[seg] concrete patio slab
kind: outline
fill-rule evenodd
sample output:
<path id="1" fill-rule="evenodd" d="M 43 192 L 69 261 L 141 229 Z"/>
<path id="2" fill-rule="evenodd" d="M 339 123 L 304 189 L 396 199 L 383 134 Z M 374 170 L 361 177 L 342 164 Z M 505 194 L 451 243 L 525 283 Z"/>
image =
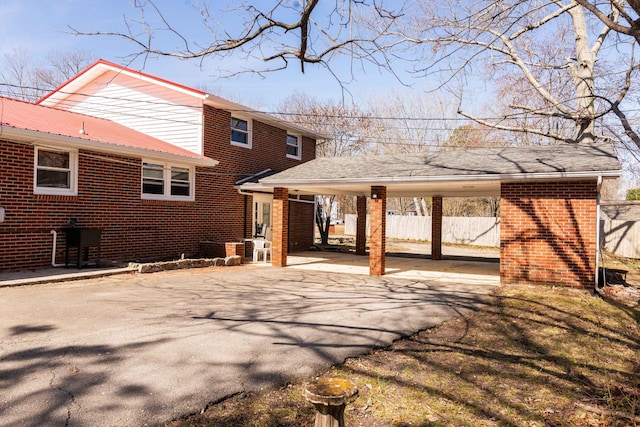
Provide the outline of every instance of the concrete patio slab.
<path id="1" fill-rule="evenodd" d="M 471 258 L 456 255 L 456 259 L 449 259 L 434 261 L 424 257 L 418 257 L 394 256 L 387 256 L 385 277 L 415 280 L 424 280 L 436 283 L 462 283 L 495 286 L 500 284 L 499 262 L 475 261 Z M 307 270 L 340 272 L 348 274 L 369 275 L 369 257 L 337 252 L 304 252 L 288 256 L 288 268 Z"/>

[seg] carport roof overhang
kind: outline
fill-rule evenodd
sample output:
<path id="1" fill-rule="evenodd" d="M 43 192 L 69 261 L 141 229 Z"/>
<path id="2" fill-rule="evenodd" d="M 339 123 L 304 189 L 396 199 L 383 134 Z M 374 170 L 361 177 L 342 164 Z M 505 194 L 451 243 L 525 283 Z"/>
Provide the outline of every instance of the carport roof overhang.
<path id="1" fill-rule="evenodd" d="M 243 191 L 267 191 L 276 187 L 288 188 L 290 195 L 339 194 L 361 196 L 370 196 L 372 186 L 385 186 L 388 197 L 434 196 L 451 197 L 471 197 L 490 196 L 499 197 L 502 183 L 520 181 L 571 181 L 620 177 L 621 167 L 613 148 L 607 144 L 564 144 L 549 146 L 500 148 L 457 151 L 333 158 L 319 158 L 260 180 L 258 183 L 248 183 L 242 186 Z"/>

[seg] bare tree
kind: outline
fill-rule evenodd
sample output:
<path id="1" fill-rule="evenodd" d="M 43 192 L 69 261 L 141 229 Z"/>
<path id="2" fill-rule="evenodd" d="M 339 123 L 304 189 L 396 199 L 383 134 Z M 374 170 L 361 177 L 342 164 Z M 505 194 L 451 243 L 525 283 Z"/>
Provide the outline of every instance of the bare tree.
<path id="1" fill-rule="evenodd" d="M 348 108 L 338 102 L 323 101 L 298 93 L 287 98 L 278 106 L 279 115 L 289 121 L 311 129 L 328 137 L 316 145 L 316 153 L 317 157 L 336 157 L 362 154 L 366 151 L 366 147 L 372 127 L 372 120 L 369 114 L 355 107 Z M 339 206 L 354 205 L 346 200 L 347 196 L 325 195 L 317 195 L 316 200 L 316 222 L 320 235 L 322 244 L 327 244 L 332 216 Z"/>
<path id="2" fill-rule="evenodd" d="M 310 65 L 323 67 L 344 84 L 353 80 L 355 68 L 334 67 L 333 62 L 338 55 L 346 55 L 351 58 L 353 64 L 358 63 L 386 67 L 389 59 L 380 47 L 383 33 L 376 31 L 380 28 L 388 29 L 403 12 L 401 4 L 393 9 L 386 8 L 384 0 L 368 2 L 357 0 L 335 0 L 331 2 L 315 0 L 273 0 L 257 3 L 252 1 L 240 0 L 234 2 L 224 10 L 213 9 L 205 3 L 196 3 L 194 18 L 199 20 L 210 35 L 209 39 L 194 41 L 189 39 L 177 23 L 164 13 L 154 0 L 137 0 L 134 4 L 140 14 L 138 18 L 125 17 L 125 30 L 89 32 L 71 28 L 75 35 L 106 35 L 130 40 L 137 48 L 130 58 L 154 56 L 171 56 L 183 59 L 196 59 L 202 62 L 209 57 L 220 59 L 233 55 L 241 57 L 244 63 L 248 64 L 246 68 L 230 70 L 229 75 L 249 72 L 261 74 L 285 69 L 293 63 L 299 66 L 302 73 Z M 241 22 L 232 29 L 226 27 L 223 21 Z M 366 22 L 368 26 L 358 26 L 357 22 Z M 371 32 L 369 25 L 376 30 Z"/>
<path id="3" fill-rule="evenodd" d="M 458 121 L 450 119 L 456 114 L 456 105 L 447 99 L 435 95 L 419 92 L 407 93 L 394 92 L 383 94 L 375 94 L 364 100 L 374 117 L 375 134 L 374 139 L 376 143 L 375 153 L 414 153 L 439 150 L 441 146 L 449 140 L 451 134 L 458 125 Z M 388 199 L 388 209 L 403 214 L 410 212 L 420 216 L 429 215 L 431 207 L 430 199 L 423 197 L 415 197 L 409 198 L 400 197 Z"/>
<path id="4" fill-rule="evenodd" d="M 605 25 L 615 32 L 632 37 L 640 44 L 640 1 L 636 0 L 595 2 L 587 0 L 575 0 L 575 2 L 585 8 L 590 12 Z"/>
<path id="5" fill-rule="evenodd" d="M 0 83 L 3 93 L 10 97 L 31 102 L 36 101 L 78 73 L 93 61 L 93 53 L 80 49 L 68 51 L 55 50 L 48 53 L 44 62 L 40 64 L 36 63 L 29 52 L 25 50 L 15 50 L 4 55 L 3 65 L 0 69 Z"/>
<path id="6" fill-rule="evenodd" d="M 615 137 L 640 146 L 636 116 L 629 113 L 634 100 L 627 100 L 637 89 L 636 74 L 640 66 L 633 52 L 638 45 L 638 0 L 604 0 L 600 2 L 568 0 L 503 1 L 477 2 L 410 0 L 396 2 L 348 0 L 336 0 L 332 2 L 280 0 L 257 4 L 242 1 L 229 12 L 241 17 L 243 24 L 235 34 L 221 24 L 220 12 L 202 6 L 198 12 L 212 37 L 200 43 L 188 40 L 152 0 L 135 2 L 140 11 L 140 20 L 127 19 L 125 31 L 82 33 L 77 34 L 106 34 L 129 39 L 139 48 L 135 55 L 169 55 L 181 58 L 223 57 L 235 53 L 243 54 L 251 65 L 246 71 L 261 73 L 285 68 L 296 62 L 304 73 L 306 63 L 325 67 L 343 82 L 347 82 L 359 68 L 371 64 L 391 71 L 404 60 L 415 63 L 413 71 L 429 75 L 439 74 L 447 85 L 451 83 L 473 85 L 479 74 L 498 74 L 502 71 L 521 76 L 538 101 L 534 103 L 520 103 L 516 97 L 511 102 L 511 113 L 495 117 L 481 117 L 463 104 L 458 113 L 483 125 L 507 131 L 537 135 L 547 141 L 588 142 L 597 139 L 611 140 Z M 353 62 L 344 75 L 332 67 L 333 60 L 340 55 L 347 55 Z M 561 47 L 554 57 L 541 57 L 539 48 L 545 39 Z M 168 35 L 175 37 L 168 46 L 178 46 L 174 51 L 157 44 Z M 539 126 L 540 119 L 552 119 L 563 126 Z"/>
<path id="7" fill-rule="evenodd" d="M 553 140 L 567 142 L 591 142 L 597 139 L 611 140 L 611 133 L 596 130 L 596 122 L 608 115 L 614 114 L 618 116 L 628 138 L 640 146 L 640 139 L 632 127 L 625 122 L 624 114 L 617 113 L 632 88 L 632 78 L 639 66 L 633 53 L 633 39 L 622 40 L 610 37 L 611 28 L 601 23 L 598 27 L 585 8 L 574 1 L 533 1 L 529 2 L 507 1 L 496 1 L 489 3 L 465 3 L 463 9 L 459 2 L 435 6 L 429 2 L 423 2 L 421 12 L 414 20 L 421 29 L 428 28 L 427 33 L 402 34 L 413 43 L 429 45 L 438 51 L 434 61 L 422 69 L 426 74 L 443 65 L 455 66 L 454 72 L 463 75 L 476 66 L 500 76 L 500 72 L 520 77 L 520 84 L 526 84 L 527 97 L 513 97 L 510 101 L 510 114 L 489 119 L 481 118 L 461 108 L 460 114 L 484 125 L 513 132 L 529 133 Z M 572 124 L 570 133 L 567 126 L 540 126 L 539 119 L 551 119 Z M 616 59 L 621 62 L 614 68 L 611 59 L 614 45 L 622 50 Z M 612 0 L 609 4 L 612 19 L 619 20 L 619 13 Z M 545 50 L 541 47 L 550 44 L 551 48 Z"/>
<path id="8" fill-rule="evenodd" d="M 14 50 L 9 53 L 5 53 L 2 67 L 0 67 L 0 87 L 4 95 L 10 97 L 23 100 L 34 101 L 38 98 L 36 85 L 30 57 L 26 50 Z"/>

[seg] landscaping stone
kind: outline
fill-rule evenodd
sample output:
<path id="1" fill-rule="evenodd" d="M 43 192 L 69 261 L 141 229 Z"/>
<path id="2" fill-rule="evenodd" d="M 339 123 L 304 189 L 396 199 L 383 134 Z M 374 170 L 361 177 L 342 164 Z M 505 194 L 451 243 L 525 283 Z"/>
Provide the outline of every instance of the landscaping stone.
<path id="1" fill-rule="evenodd" d="M 229 256 L 224 259 L 225 265 L 226 266 L 238 266 L 242 264 L 242 257 L 238 255 L 231 255 L 233 256 Z"/>
<path id="2" fill-rule="evenodd" d="M 238 264 L 226 264 L 226 259 L 216 258 L 205 258 L 201 259 L 184 259 L 172 261 L 149 263 L 133 263 L 129 264 L 129 267 L 134 268 L 140 273 L 150 273 L 162 271 L 195 268 L 200 268 L 221 266 L 228 265 L 240 265 Z"/>

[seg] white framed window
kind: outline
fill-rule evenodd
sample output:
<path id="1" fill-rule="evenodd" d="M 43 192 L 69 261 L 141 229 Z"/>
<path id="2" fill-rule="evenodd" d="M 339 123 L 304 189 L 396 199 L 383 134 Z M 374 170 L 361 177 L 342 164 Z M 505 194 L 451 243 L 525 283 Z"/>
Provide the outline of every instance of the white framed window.
<path id="1" fill-rule="evenodd" d="M 235 117 L 231 117 L 231 144 L 234 145 L 247 148 L 251 148 L 252 144 L 252 130 L 251 128 L 252 124 L 250 119 L 237 117 L 233 116 Z"/>
<path id="2" fill-rule="evenodd" d="M 286 156 L 289 158 L 300 160 L 301 158 L 302 145 L 301 144 L 301 136 L 292 135 L 288 134 L 286 138 Z"/>
<path id="3" fill-rule="evenodd" d="M 184 200 L 191 201 L 195 200 L 194 190 L 195 176 L 193 167 L 184 166 L 158 162 L 142 162 L 142 199 L 165 200 Z"/>
<path id="4" fill-rule="evenodd" d="M 34 194 L 53 195 L 77 195 L 78 157 L 77 151 L 73 150 L 64 150 L 41 147 L 35 147 L 34 158 Z"/>

